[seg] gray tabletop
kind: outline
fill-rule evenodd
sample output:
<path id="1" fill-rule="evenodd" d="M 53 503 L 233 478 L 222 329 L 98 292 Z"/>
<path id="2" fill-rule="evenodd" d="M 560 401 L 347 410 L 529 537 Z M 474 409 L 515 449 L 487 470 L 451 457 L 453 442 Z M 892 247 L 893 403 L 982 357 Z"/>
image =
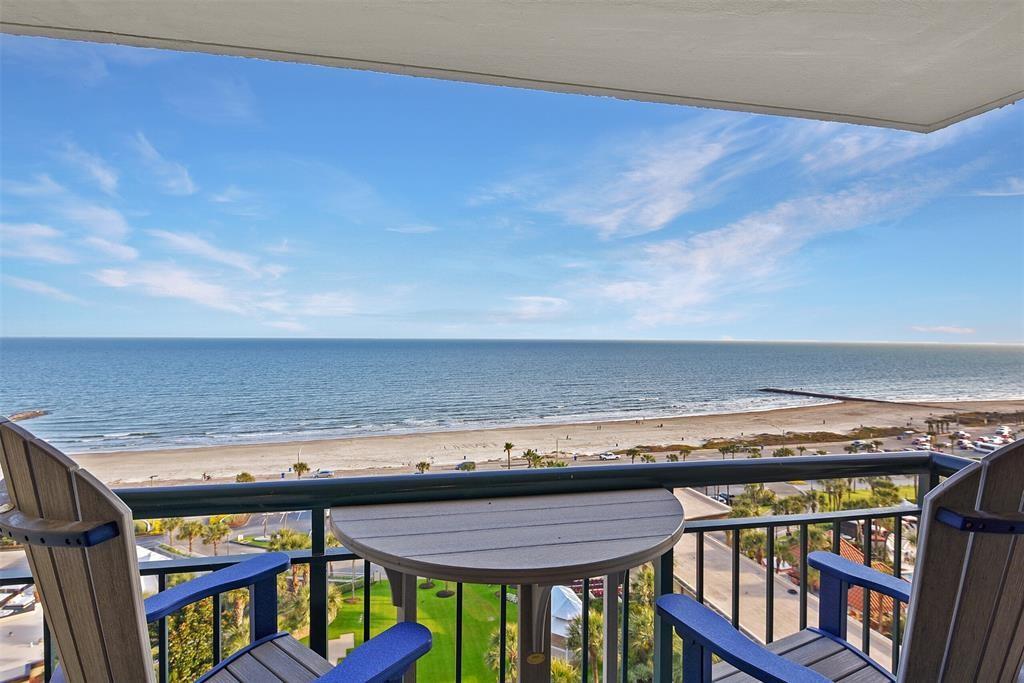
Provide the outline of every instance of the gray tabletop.
<path id="1" fill-rule="evenodd" d="M 346 548 L 374 562 L 397 571 L 444 580 L 485 583 L 550 585 L 620 571 L 650 561 L 675 545 L 683 531 L 683 508 L 674 495 L 663 488 L 433 502 L 340 507 L 331 509 L 332 530 Z"/>

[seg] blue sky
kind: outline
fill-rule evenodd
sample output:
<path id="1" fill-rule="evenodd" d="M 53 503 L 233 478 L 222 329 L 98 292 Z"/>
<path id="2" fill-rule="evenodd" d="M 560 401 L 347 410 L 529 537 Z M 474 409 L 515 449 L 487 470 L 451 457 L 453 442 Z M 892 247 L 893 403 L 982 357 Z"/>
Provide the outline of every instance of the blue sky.
<path id="1" fill-rule="evenodd" d="M 2 108 L 0 329 L 4 335 L 87 336 L 243 336 L 838 340 L 849 341 L 1021 342 L 1024 334 L 1024 108 L 1010 106 L 927 136 L 865 127 L 438 81 L 283 63 L 2 36 Z"/>

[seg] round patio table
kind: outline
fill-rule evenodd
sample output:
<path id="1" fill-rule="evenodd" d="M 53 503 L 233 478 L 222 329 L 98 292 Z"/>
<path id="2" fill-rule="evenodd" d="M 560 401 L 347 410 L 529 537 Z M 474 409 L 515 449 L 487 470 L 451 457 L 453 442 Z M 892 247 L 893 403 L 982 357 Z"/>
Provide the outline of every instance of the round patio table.
<path id="1" fill-rule="evenodd" d="M 625 570 L 655 559 L 674 546 L 683 532 L 683 509 L 677 498 L 665 488 L 642 489 L 433 502 L 369 505 L 331 508 L 331 530 L 347 549 L 386 569 L 399 620 L 416 621 L 417 577 L 469 583 L 518 585 L 519 628 L 518 669 L 521 683 L 550 682 L 550 587 L 586 577 L 605 576 L 605 661 L 606 681 L 616 681 L 618 592 Z M 405 677 L 405 683 L 415 681 L 414 667 Z"/>

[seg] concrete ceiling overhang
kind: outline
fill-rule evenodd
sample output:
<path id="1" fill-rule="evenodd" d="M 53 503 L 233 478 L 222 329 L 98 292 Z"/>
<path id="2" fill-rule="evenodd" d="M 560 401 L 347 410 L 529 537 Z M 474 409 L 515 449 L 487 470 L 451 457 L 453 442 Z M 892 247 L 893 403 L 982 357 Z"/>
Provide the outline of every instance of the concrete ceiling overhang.
<path id="1" fill-rule="evenodd" d="M 1024 93 L 1024 0 L 303 0 L 4 0 L 0 10 L 0 27 L 4 32 L 310 63 L 464 81 L 856 123 L 928 132 L 1020 99 Z"/>

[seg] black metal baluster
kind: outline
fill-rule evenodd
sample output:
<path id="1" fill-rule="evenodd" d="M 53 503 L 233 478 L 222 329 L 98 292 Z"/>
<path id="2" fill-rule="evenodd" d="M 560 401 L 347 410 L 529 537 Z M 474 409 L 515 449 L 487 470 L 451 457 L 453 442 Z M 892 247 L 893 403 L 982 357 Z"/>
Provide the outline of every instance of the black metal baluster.
<path id="1" fill-rule="evenodd" d="M 893 673 L 898 671 L 900 648 L 900 639 L 902 607 L 900 602 L 893 599 L 893 612 L 891 633 L 892 651 L 891 657 Z M 894 577 L 902 578 L 902 530 L 903 516 L 897 515 L 894 519 L 894 540 L 893 569 Z"/>
<path id="2" fill-rule="evenodd" d="M 584 578 L 582 585 L 583 594 L 582 599 L 582 634 L 581 657 L 582 666 L 581 669 L 581 677 L 582 683 L 589 683 L 589 588 L 590 578 Z"/>
<path id="3" fill-rule="evenodd" d="M 696 546 L 696 601 L 704 603 L 704 541 L 705 533 L 701 531 L 697 533 Z"/>
<path id="4" fill-rule="evenodd" d="M 737 529 L 732 532 L 733 542 L 731 562 L 731 619 L 733 627 L 738 629 L 740 621 L 740 578 L 739 574 L 741 529 Z"/>
<path id="5" fill-rule="evenodd" d="M 158 653 L 158 677 L 159 683 L 167 683 L 169 678 L 168 645 L 168 633 L 167 618 L 165 617 L 158 620 L 157 625 Z M 166 574 L 161 572 L 158 576 L 158 591 L 162 592 L 167 589 L 166 582 Z"/>
<path id="6" fill-rule="evenodd" d="M 463 624 L 463 585 L 460 581 L 456 587 L 456 630 L 455 673 L 455 679 L 457 683 L 461 683 L 462 677 Z"/>
<path id="7" fill-rule="evenodd" d="M 807 628 L 807 615 L 808 571 L 807 557 L 808 549 L 808 524 L 803 522 L 800 526 L 799 542 L 800 550 L 800 575 L 799 608 L 800 612 L 799 619 L 799 628 L 802 630 Z"/>
<path id="8" fill-rule="evenodd" d="M 507 641 L 507 585 L 501 585 L 500 590 L 500 625 L 499 629 L 500 637 L 499 677 L 500 683 L 506 683 L 506 669 Z"/>
<path id="9" fill-rule="evenodd" d="M 765 591 L 766 607 L 766 619 L 765 642 L 770 644 L 773 640 L 774 604 L 775 555 L 775 527 L 770 525 L 766 531 L 767 554 L 766 561 L 766 587 Z"/>
<path id="10" fill-rule="evenodd" d="M 363 564 L 363 642 L 370 640 L 370 624 L 371 602 L 371 573 L 372 563 L 364 559 Z"/>
<path id="11" fill-rule="evenodd" d="M 218 664 L 222 658 L 221 615 L 222 606 L 221 593 L 217 593 L 213 595 L 211 600 L 213 632 L 212 637 L 212 649 L 213 663 Z"/>
<path id="12" fill-rule="evenodd" d="M 862 640 L 862 651 L 866 654 L 870 654 L 870 636 L 871 626 L 870 599 L 871 591 L 863 587 Z M 863 563 L 870 568 L 872 560 L 872 517 L 865 517 L 863 529 L 864 539 Z"/>
<path id="13" fill-rule="evenodd" d="M 841 522 L 837 521 L 832 523 L 832 553 L 839 555 L 841 552 L 841 546 L 840 542 L 841 534 Z"/>
<path id="14" fill-rule="evenodd" d="M 325 508 L 313 508 L 311 514 L 312 550 L 310 560 L 310 633 L 309 640 L 311 649 L 322 657 L 327 658 L 327 635 L 328 615 L 327 594 L 328 590 L 327 573 L 327 563 L 324 557 L 325 547 Z"/>
<path id="15" fill-rule="evenodd" d="M 621 679 L 624 683 L 627 679 L 629 653 L 629 621 L 630 607 L 629 603 L 630 595 L 630 573 L 628 569 L 624 572 L 622 610 L 621 674 Z"/>

